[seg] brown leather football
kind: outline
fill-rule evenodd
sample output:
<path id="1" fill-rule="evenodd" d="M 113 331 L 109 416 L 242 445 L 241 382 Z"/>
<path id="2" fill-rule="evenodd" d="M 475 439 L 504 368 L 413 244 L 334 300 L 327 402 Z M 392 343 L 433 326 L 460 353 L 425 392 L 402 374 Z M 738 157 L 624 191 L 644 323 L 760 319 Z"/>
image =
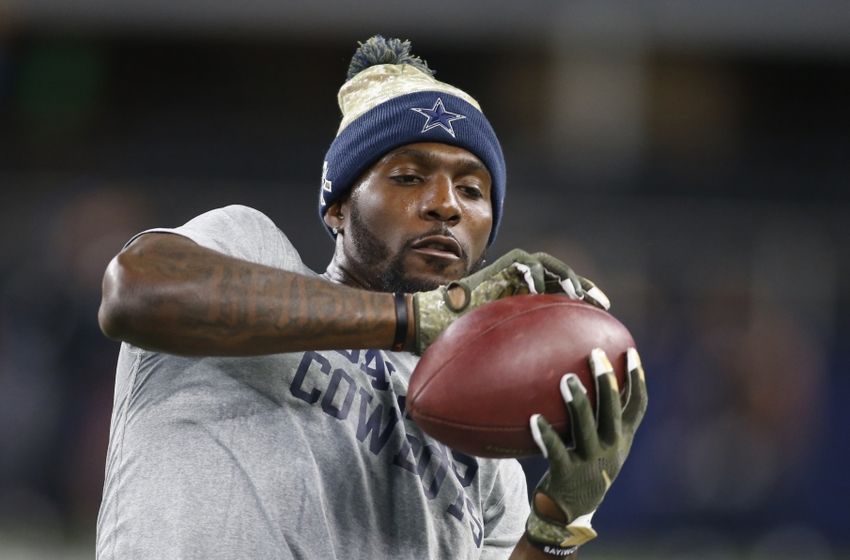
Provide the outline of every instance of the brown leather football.
<path id="1" fill-rule="evenodd" d="M 453 449 L 481 457 L 518 457 L 539 454 L 530 432 L 529 419 L 533 413 L 541 413 L 566 440 L 570 439 L 569 414 L 559 390 L 560 378 L 567 373 L 576 373 L 585 387 L 592 405 L 596 405 L 596 389 L 588 361 L 592 348 L 602 348 L 613 363 L 621 392 L 626 387 L 626 350 L 635 345 L 631 335 L 624 325 L 609 313 L 591 305 L 559 295 L 529 295 L 505 298 L 482 306 L 464 315 L 447 328 L 423 354 L 411 377 L 407 395 L 407 412 L 425 432 Z"/>

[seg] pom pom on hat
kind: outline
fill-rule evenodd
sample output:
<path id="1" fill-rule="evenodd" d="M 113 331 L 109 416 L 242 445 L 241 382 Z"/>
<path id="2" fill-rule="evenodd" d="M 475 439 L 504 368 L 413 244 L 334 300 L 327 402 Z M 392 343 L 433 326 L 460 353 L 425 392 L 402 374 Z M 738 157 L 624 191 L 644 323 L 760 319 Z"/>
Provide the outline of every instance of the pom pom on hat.
<path id="1" fill-rule="evenodd" d="M 359 43 L 359 47 L 353 56 L 349 66 L 346 79 L 350 80 L 360 72 L 372 66 L 380 64 L 405 64 L 410 65 L 432 76 L 436 73 L 429 68 L 426 62 L 417 56 L 411 54 L 411 44 L 409 40 L 402 41 L 396 38 L 386 39 L 380 35 L 375 35 L 364 43 Z"/>
<path id="2" fill-rule="evenodd" d="M 324 217 L 327 207 L 344 197 L 363 173 L 386 153 L 403 145 L 419 142 L 437 142 L 458 146 L 476 155 L 487 167 L 492 179 L 491 195 L 493 222 L 488 244 L 494 240 L 500 222 L 505 189 L 505 164 L 501 148 L 495 133 L 475 100 L 465 92 L 451 85 L 436 80 L 426 62 L 411 54 L 411 42 L 385 38 L 376 35 L 360 45 L 353 57 L 348 72 L 348 78 L 339 91 L 338 98 L 342 119 L 337 135 L 326 155 L 323 170 L 319 204 L 320 215 Z"/>

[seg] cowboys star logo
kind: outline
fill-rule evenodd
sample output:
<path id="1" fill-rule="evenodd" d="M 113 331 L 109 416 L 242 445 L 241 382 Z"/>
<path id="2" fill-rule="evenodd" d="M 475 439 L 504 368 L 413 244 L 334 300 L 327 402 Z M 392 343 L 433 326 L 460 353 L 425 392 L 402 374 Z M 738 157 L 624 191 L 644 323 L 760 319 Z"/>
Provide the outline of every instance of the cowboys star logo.
<path id="1" fill-rule="evenodd" d="M 410 109 L 426 117 L 427 119 L 420 132 L 423 133 L 438 127 L 441 128 L 455 138 L 455 131 L 452 124 L 455 121 L 466 119 L 464 115 L 452 112 L 445 109 L 442 99 L 438 98 L 432 108 L 412 108 Z"/>

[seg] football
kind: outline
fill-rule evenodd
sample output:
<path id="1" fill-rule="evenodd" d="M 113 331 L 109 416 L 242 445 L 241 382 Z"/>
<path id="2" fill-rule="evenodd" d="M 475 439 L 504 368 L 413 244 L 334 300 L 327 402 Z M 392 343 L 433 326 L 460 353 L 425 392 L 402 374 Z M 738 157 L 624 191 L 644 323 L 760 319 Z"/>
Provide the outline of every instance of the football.
<path id="1" fill-rule="evenodd" d="M 566 373 L 576 373 L 585 387 L 592 406 L 596 403 L 595 386 L 588 360 L 591 350 L 598 347 L 604 350 L 613 364 L 622 394 L 626 379 L 625 351 L 635 345 L 631 335 L 624 325 L 611 314 L 589 304 L 558 295 L 525 295 L 505 298 L 482 306 L 464 315 L 452 324 L 426 349 L 411 376 L 407 397 L 407 412 L 423 431 L 451 448 L 480 457 L 522 457 L 541 453 L 531 437 L 528 418 L 539 412 L 568 442 L 571 438 L 569 414 L 559 390 L 560 378 Z"/>

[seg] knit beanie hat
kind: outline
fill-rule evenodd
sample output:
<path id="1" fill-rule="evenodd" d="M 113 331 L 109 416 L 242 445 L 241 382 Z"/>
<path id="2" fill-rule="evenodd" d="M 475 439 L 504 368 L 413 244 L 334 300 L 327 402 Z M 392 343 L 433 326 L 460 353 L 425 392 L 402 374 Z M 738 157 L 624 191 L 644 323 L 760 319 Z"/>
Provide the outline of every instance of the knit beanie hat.
<path id="1" fill-rule="evenodd" d="M 320 216 L 324 217 L 328 207 L 345 196 L 360 176 L 372 165 L 387 153 L 403 145 L 420 142 L 436 142 L 458 146 L 476 155 L 489 170 L 492 181 L 491 192 L 493 223 L 488 244 L 494 240 L 501 219 L 505 188 L 505 161 L 498 139 L 475 99 L 456 87 L 436 80 L 425 62 L 410 53 L 411 42 L 385 38 L 376 35 L 360 45 L 352 59 L 346 81 L 339 91 L 338 98 L 342 119 L 337 135 L 326 154 L 323 166 L 319 203 Z"/>

